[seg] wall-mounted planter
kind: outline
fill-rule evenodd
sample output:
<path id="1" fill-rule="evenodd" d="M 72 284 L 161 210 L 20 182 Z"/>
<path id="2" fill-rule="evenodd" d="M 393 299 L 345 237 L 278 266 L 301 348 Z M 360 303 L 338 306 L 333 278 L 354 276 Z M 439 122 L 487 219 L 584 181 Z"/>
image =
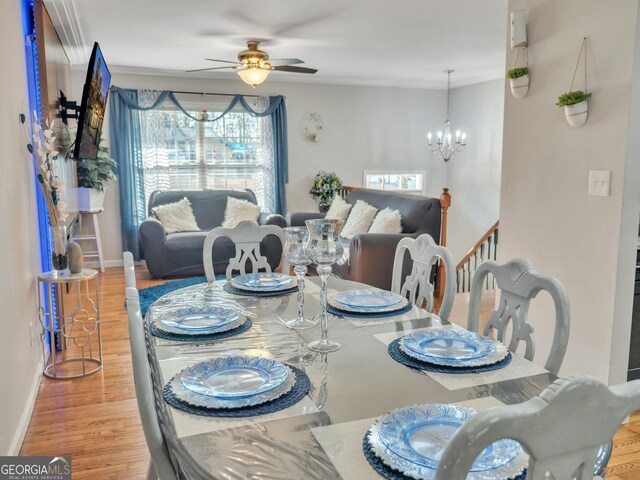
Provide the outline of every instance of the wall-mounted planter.
<path id="1" fill-rule="evenodd" d="M 522 99 L 526 97 L 529 89 L 529 74 L 513 79 L 509 79 L 511 91 L 514 98 L 518 99 Z"/>
<path id="2" fill-rule="evenodd" d="M 565 117 L 570 126 L 574 128 L 579 128 L 585 124 L 588 116 L 588 103 L 585 99 L 585 101 L 571 105 L 564 106 Z"/>

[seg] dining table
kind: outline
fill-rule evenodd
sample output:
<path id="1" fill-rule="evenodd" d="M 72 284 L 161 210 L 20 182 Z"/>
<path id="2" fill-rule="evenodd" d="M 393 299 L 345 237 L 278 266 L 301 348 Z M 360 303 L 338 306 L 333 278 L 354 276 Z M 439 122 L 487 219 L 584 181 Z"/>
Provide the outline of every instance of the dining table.
<path id="1" fill-rule="evenodd" d="M 298 314 L 297 294 L 263 297 L 228 293 L 223 287 L 226 281 L 221 280 L 176 290 L 159 298 L 149 308 L 145 317 L 148 353 L 161 428 L 171 454 L 182 473 L 187 478 L 320 480 L 347 479 L 381 479 L 363 455 L 362 442 L 371 423 L 394 409 L 414 405 L 441 403 L 468 406 L 478 410 L 523 402 L 535 396 L 557 378 L 551 372 L 513 352 L 511 362 L 503 368 L 487 372 L 457 374 L 430 372 L 401 365 L 389 355 L 387 349 L 390 342 L 409 333 L 436 327 L 463 329 L 415 306 L 399 316 L 376 318 L 350 318 L 333 315 L 329 317 L 328 337 L 342 344 L 338 351 L 323 354 L 310 351 L 306 345 L 320 336 L 320 326 L 304 330 L 291 330 L 283 324 Z M 163 389 L 172 378 L 187 367 L 211 358 L 238 355 L 272 358 L 305 372 L 311 383 L 309 393 L 299 402 L 283 410 L 253 417 L 220 417 L 195 415 L 173 407 L 163 400 Z M 251 328 L 235 336 L 214 341 L 190 342 L 156 337 L 150 332 L 155 313 L 167 306 L 182 304 L 212 304 L 235 307 L 252 321 Z M 304 314 L 309 318 L 321 313 L 319 278 L 308 276 L 305 288 Z M 340 291 L 368 287 L 362 284 L 331 277 L 328 284 L 328 296 Z"/>

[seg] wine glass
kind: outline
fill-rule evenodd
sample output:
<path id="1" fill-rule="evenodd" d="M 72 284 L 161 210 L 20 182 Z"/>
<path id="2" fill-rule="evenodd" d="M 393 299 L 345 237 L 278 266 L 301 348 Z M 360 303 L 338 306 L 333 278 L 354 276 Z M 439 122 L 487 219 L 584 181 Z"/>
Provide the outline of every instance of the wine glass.
<path id="1" fill-rule="evenodd" d="M 308 344 L 308 348 L 313 351 L 325 353 L 337 350 L 342 346 L 337 342 L 329 341 L 327 337 L 328 322 L 327 307 L 327 282 L 332 270 L 331 265 L 335 263 L 343 256 L 344 248 L 339 237 L 343 222 L 339 220 L 317 219 L 305 221 L 310 236 L 306 247 L 307 254 L 313 263 L 317 264 L 317 272 L 321 280 L 321 302 L 322 306 L 321 321 L 321 339 Z"/>
<path id="2" fill-rule="evenodd" d="M 306 252 L 306 245 L 308 237 L 308 230 L 304 227 L 289 227 L 284 229 L 286 240 L 283 255 L 285 260 L 290 264 L 294 266 L 294 271 L 297 277 L 298 293 L 297 297 L 298 311 L 297 318 L 284 322 L 289 329 L 301 330 L 313 327 L 317 324 L 317 320 L 309 319 L 304 318 L 304 278 L 307 271 L 307 267 L 311 262 Z"/>

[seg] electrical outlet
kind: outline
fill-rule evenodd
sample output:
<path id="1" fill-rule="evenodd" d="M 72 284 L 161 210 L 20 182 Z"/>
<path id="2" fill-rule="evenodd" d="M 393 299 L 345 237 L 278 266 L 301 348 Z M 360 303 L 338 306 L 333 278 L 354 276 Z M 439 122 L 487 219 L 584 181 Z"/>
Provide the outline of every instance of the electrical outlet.
<path id="1" fill-rule="evenodd" d="M 588 195 L 599 196 L 610 196 L 610 187 L 611 171 L 590 171 L 589 174 Z"/>

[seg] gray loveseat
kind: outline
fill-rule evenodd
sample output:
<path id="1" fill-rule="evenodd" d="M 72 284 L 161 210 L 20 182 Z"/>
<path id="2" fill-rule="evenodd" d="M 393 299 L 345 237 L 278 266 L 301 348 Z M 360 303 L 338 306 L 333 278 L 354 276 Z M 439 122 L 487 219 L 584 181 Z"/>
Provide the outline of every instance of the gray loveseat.
<path id="1" fill-rule="evenodd" d="M 437 198 L 367 189 L 355 189 L 348 193 L 345 198 L 348 203 L 355 204 L 357 200 L 362 200 L 381 210 L 388 207 L 399 211 L 402 217 L 402 234 L 358 234 L 350 240 L 343 239 L 346 253 L 342 260 L 333 266 L 333 273 L 341 278 L 359 282 L 389 290 L 391 285 L 394 258 L 397 245 L 401 239 L 408 236 L 414 238 L 425 233 L 431 235 L 438 244 L 440 240 L 442 215 L 441 200 Z M 306 219 L 323 218 L 324 214 L 313 212 L 288 213 L 287 223 L 292 226 L 303 226 Z M 404 265 L 404 275 L 409 273 L 411 264 L 406 255 Z"/>
<path id="2" fill-rule="evenodd" d="M 150 274 L 155 278 L 200 275 L 204 275 L 203 256 L 203 246 L 205 237 L 211 229 L 221 226 L 224 218 L 227 201 L 229 196 L 257 203 L 255 195 L 251 190 L 197 190 L 193 191 L 179 190 L 156 191 L 151 194 L 148 207 L 148 219 L 141 224 L 140 231 L 144 257 Z M 191 203 L 196 221 L 202 231 L 190 232 L 180 232 L 167 234 L 162 223 L 153 217 L 152 208 L 160 205 L 179 201 L 186 196 Z M 220 238 L 215 242 L 213 260 L 215 273 L 223 273 L 226 269 L 229 259 L 235 256 L 235 247 L 228 238 Z M 270 235 L 261 243 L 261 253 L 266 256 L 272 269 L 278 266 L 282 252 L 282 247 L 278 238 Z M 257 221 L 261 225 L 276 225 L 284 228 L 287 222 L 282 215 L 262 213 Z"/>

